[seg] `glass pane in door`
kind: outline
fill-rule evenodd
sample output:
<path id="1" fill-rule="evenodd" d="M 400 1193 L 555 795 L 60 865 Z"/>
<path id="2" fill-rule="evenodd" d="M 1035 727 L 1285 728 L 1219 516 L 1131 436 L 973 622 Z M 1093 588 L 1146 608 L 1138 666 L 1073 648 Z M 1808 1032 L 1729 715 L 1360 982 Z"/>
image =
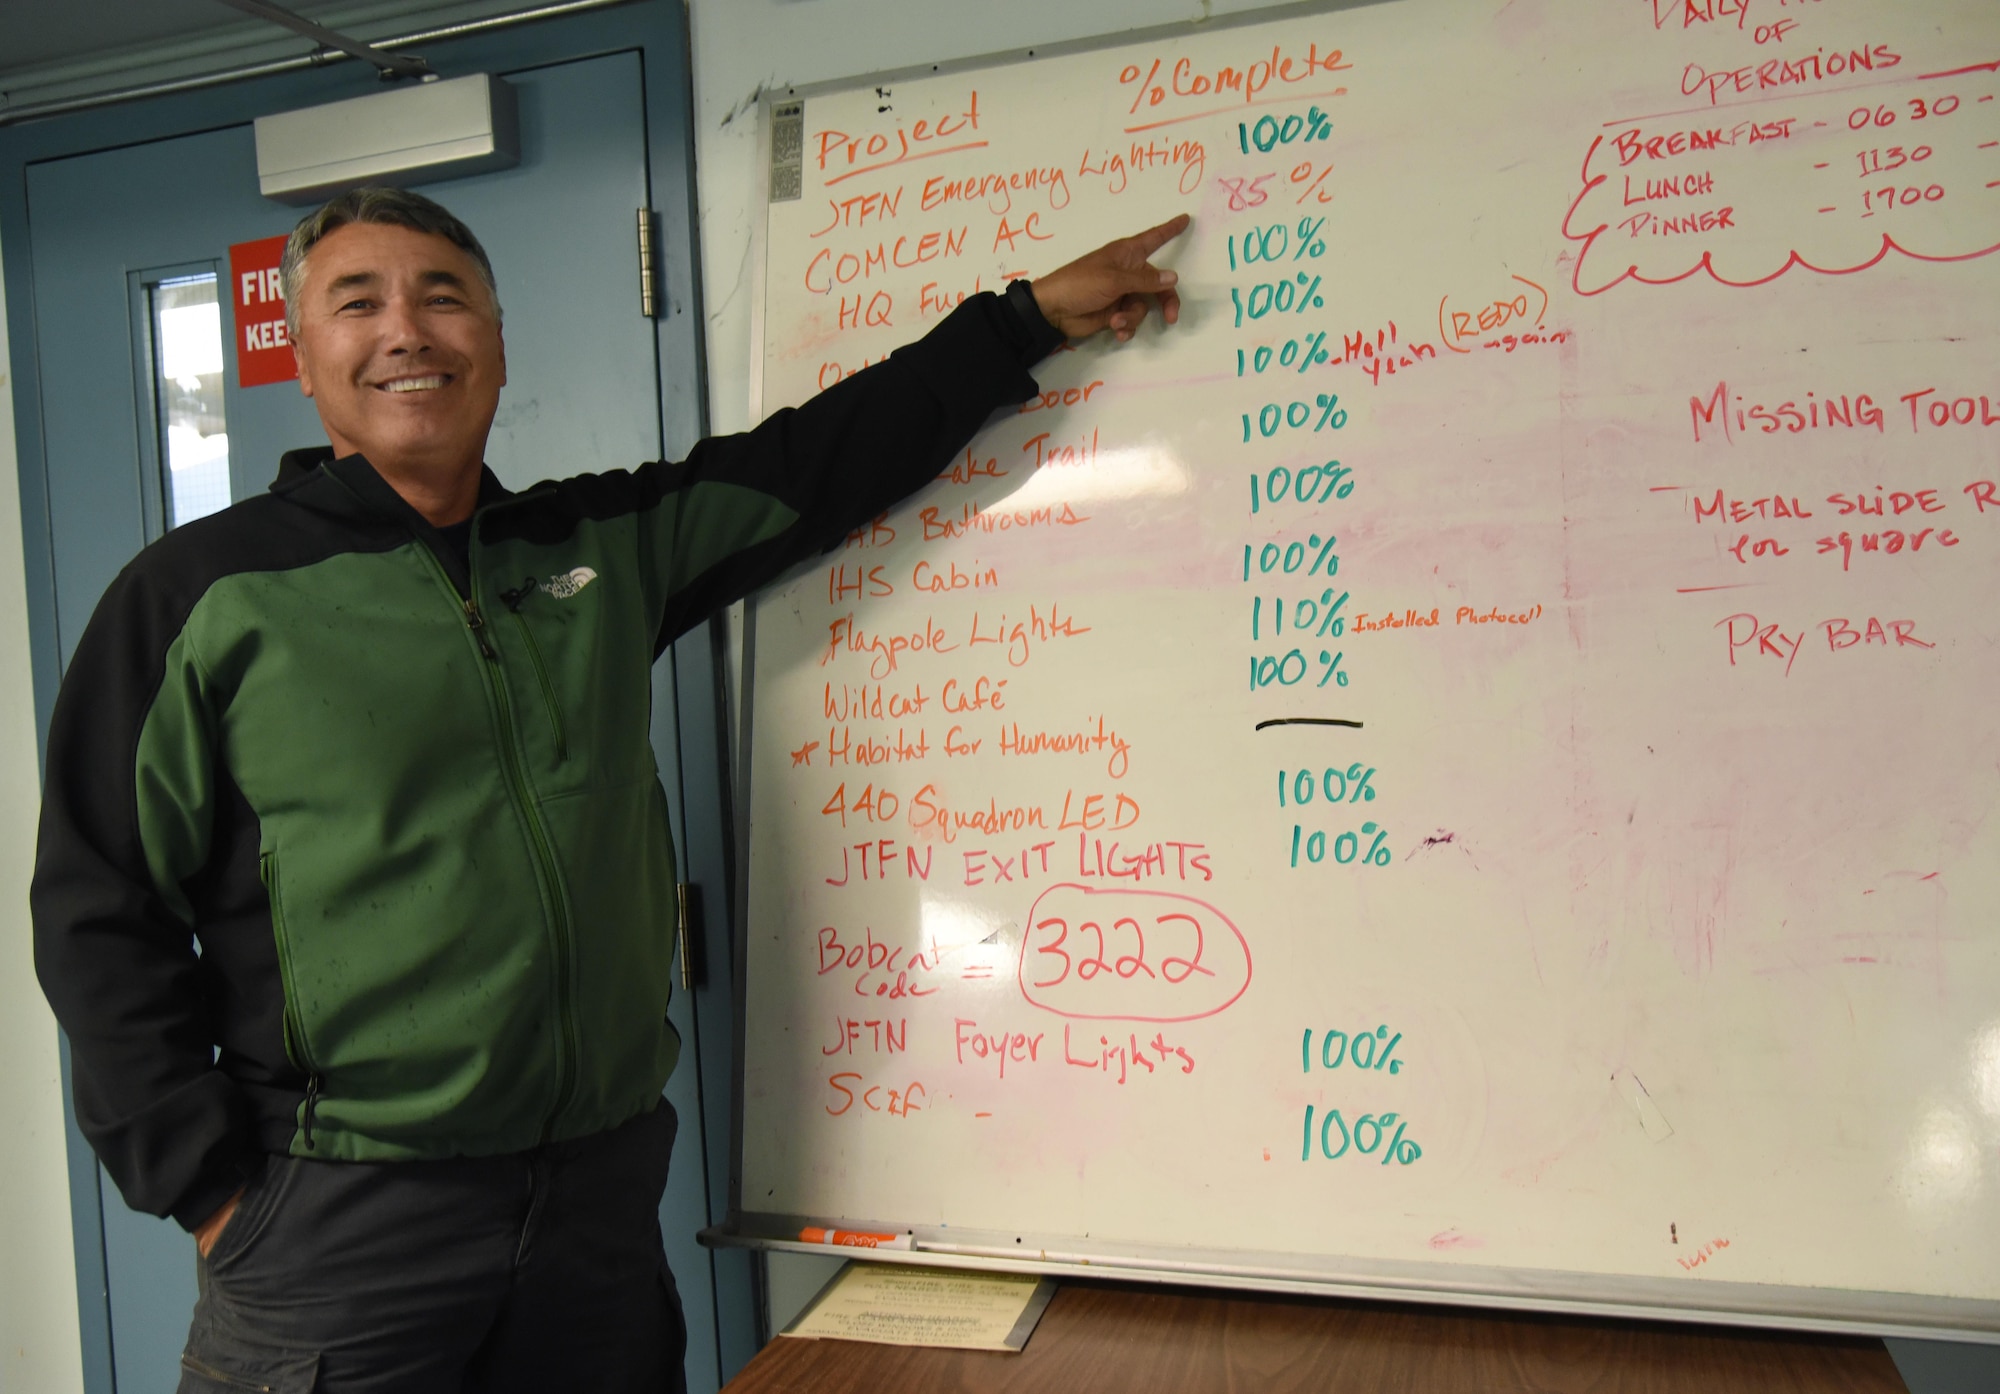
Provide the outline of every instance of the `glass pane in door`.
<path id="1" fill-rule="evenodd" d="M 163 467 L 168 527 L 178 526 L 226 507 L 230 500 L 228 441 L 223 402 L 223 340 L 215 273 L 165 279 L 150 287 L 160 459 Z"/>

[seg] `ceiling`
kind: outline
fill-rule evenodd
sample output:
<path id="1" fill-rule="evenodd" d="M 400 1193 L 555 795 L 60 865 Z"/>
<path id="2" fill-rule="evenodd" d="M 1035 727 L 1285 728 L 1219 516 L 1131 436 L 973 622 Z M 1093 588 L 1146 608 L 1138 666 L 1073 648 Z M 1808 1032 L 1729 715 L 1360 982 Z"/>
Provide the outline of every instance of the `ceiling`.
<path id="1" fill-rule="evenodd" d="M 213 0 L 83 0 L 73 3 L 51 3 L 47 0 L 0 0 L 0 31 L 6 35 L 4 68 L 12 72 L 108 52 L 254 24 L 246 16 Z M 330 6 L 311 0 L 297 0 L 291 8 L 316 19 Z"/>
<path id="2" fill-rule="evenodd" d="M 0 0 L 0 112 L 43 101 L 62 100 L 127 86 L 307 54 L 317 45 L 271 22 L 248 16 L 216 0 Z M 489 14 L 531 7 L 535 0 L 279 0 L 287 9 L 367 42 Z"/>

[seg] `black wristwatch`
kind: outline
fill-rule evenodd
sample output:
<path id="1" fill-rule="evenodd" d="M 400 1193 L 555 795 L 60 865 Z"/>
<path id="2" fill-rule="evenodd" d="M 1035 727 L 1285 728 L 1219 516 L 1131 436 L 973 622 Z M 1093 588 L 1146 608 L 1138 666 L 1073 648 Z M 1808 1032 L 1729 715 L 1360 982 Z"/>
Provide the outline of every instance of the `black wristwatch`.
<path id="1" fill-rule="evenodd" d="M 1030 336 L 1031 342 L 1045 354 L 1064 341 L 1065 336 L 1051 324 L 1041 310 L 1032 290 L 1030 279 L 1023 277 L 1009 282 L 1004 298 Z"/>

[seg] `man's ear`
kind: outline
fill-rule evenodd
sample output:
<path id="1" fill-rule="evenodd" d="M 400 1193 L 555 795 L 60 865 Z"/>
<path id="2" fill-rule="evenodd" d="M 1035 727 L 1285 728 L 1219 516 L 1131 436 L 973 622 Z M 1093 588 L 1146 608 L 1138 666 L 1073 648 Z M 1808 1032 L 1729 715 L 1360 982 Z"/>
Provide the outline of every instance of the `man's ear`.
<path id="1" fill-rule="evenodd" d="M 296 372 L 303 397 L 311 398 L 315 396 L 311 378 L 311 373 L 306 355 L 297 340 L 293 339 L 290 344 L 294 358 Z"/>
<path id="2" fill-rule="evenodd" d="M 496 325 L 496 336 L 500 352 L 500 368 L 501 374 L 500 385 L 504 387 L 507 382 L 506 356 L 504 338 L 504 332 L 502 326 Z"/>

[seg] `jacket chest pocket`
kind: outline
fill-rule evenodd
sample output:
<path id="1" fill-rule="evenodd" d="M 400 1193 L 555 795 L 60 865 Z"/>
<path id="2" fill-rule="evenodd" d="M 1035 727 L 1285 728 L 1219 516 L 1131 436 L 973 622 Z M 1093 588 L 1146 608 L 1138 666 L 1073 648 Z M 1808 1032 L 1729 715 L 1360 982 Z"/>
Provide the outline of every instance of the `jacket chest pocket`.
<path id="1" fill-rule="evenodd" d="M 548 721 L 555 748 L 557 763 L 565 763 L 569 757 L 568 740 L 561 700 L 541 644 L 532 627 L 521 614 L 518 607 L 510 607 L 510 613 L 522 639 Z"/>

